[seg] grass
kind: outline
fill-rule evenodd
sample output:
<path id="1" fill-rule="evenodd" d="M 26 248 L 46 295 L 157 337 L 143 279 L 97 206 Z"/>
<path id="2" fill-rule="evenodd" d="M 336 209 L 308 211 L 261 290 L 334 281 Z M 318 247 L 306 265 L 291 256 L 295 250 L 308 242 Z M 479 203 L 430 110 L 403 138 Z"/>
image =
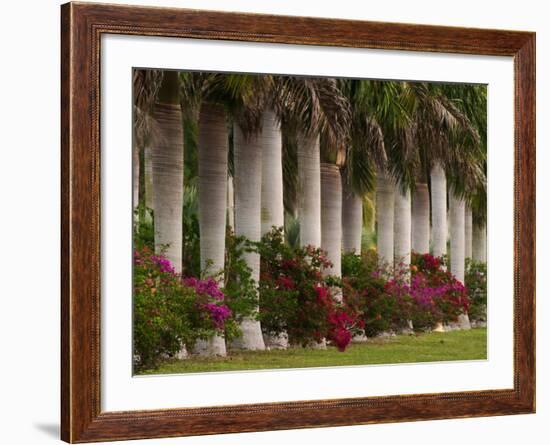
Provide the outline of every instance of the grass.
<path id="1" fill-rule="evenodd" d="M 344 352 L 339 352 L 335 347 L 328 347 L 326 351 L 300 348 L 293 348 L 286 350 L 258 351 L 233 351 L 225 358 L 194 358 L 183 360 L 169 360 L 156 369 L 146 371 L 140 374 L 168 374 L 200 372 L 294 368 L 338 366 L 384 364 L 487 359 L 487 350 L 486 327 L 465 331 L 454 331 L 443 333 L 429 333 L 409 336 L 405 335 L 389 338 L 376 338 L 360 344 L 353 344 Z"/>

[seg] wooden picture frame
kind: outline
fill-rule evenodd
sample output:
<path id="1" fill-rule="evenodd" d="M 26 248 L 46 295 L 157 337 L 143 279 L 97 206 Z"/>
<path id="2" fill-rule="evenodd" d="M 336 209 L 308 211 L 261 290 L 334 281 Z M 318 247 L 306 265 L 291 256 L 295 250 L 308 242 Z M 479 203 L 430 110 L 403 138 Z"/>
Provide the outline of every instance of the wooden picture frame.
<path id="1" fill-rule="evenodd" d="M 301 428 L 528 413 L 535 412 L 535 33 L 524 32 L 310 18 L 82 3 L 68 3 L 61 7 L 61 111 L 61 200 L 62 204 L 61 297 L 61 438 L 70 443 Z M 100 38 L 105 33 L 295 44 L 508 56 L 514 57 L 515 83 L 514 301 L 514 389 L 358 398 L 125 412 L 102 412 L 100 406 L 100 134 Z"/>

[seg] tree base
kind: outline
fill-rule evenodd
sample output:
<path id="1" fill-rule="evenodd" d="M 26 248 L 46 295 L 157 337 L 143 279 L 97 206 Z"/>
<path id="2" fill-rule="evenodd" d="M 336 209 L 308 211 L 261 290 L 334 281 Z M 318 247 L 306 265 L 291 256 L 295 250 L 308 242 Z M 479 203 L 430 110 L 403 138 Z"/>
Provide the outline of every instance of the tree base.
<path id="1" fill-rule="evenodd" d="M 231 349 L 250 350 L 264 350 L 266 349 L 261 329 L 260 322 L 256 320 L 244 319 L 240 326 L 242 333 L 242 335 L 231 342 Z"/>
<path id="2" fill-rule="evenodd" d="M 263 336 L 264 342 L 266 349 L 271 350 L 276 349 L 281 350 L 285 350 L 289 347 L 288 336 L 287 332 L 283 332 L 279 334 L 272 334 Z"/>
<path id="3" fill-rule="evenodd" d="M 215 356 L 224 357 L 227 355 L 225 341 L 223 337 L 219 336 L 214 336 L 206 340 L 199 339 L 196 343 L 193 351 L 195 355 L 204 356 Z"/>

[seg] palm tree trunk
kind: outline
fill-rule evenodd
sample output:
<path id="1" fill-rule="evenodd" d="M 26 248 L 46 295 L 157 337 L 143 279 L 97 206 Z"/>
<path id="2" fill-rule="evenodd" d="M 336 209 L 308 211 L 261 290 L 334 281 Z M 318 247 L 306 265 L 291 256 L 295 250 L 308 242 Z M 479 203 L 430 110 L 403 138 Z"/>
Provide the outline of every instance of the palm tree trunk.
<path id="1" fill-rule="evenodd" d="M 308 246 L 321 247 L 322 236 L 321 233 L 321 183 L 320 160 L 320 147 L 319 136 L 307 136 L 301 133 L 297 139 L 297 158 L 299 187 L 298 206 L 298 217 L 300 225 L 300 246 Z M 326 349 L 326 341 L 324 338 L 321 342 L 311 344 L 311 348 L 322 349 Z"/>
<path id="2" fill-rule="evenodd" d="M 152 148 L 153 206 L 155 210 L 154 220 L 155 234 L 155 252 L 160 253 L 165 248 L 164 254 L 172 264 L 177 273 L 181 272 L 182 262 L 182 242 L 183 178 L 183 135 L 181 111 L 180 105 L 175 103 L 156 103 L 153 111 L 158 124 L 160 134 L 159 140 Z"/>
<path id="3" fill-rule="evenodd" d="M 148 208 L 153 208 L 152 177 L 152 152 L 151 148 L 148 144 L 144 149 L 144 161 L 145 189 L 145 203 Z"/>
<path id="4" fill-rule="evenodd" d="M 261 234 L 263 235 L 271 231 L 273 227 L 284 227 L 283 181 L 282 146 L 282 137 L 280 128 L 275 114 L 270 110 L 266 110 L 263 115 L 262 128 L 262 135 L 263 141 L 262 145 L 261 188 Z M 286 349 L 288 346 L 288 335 L 284 332 L 276 335 L 267 333 L 264 336 L 264 344 L 271 349 Z"/>
<path id="5" fill-rule="evenodd" d="M 146 145 L 144 148 L 144 178 L 145 206 L 150 209 L 154 212 L 153 203 L 153 190 L 152 157 L 152 151 L 150 146 Z M 150 218 L 150 214 L 148 213 L 148 214 Z"/>
<path id="6" fill-rule="evenodd" d="M 354 193 L 350 186 L 344 178 L 342 178 L 343 187 L 342 208 L 342 232 L 343 250 L 347 253 L 353 252 L 359 256 L 361 253 L 361 242 L 363 217 L 362 213 L 363 209 L 363 205 L 361 197 Z"/>
<path id="7" fill-rule="evenodd" d="M 395 189 L 395 206 L 394 239 L 395 244 L 394 249 L 394 261 L 395 267 L 403 270 L 407 275 L 410 269 L 411 253 L 411 195 L 408 187 L 404 192 L 400 184 L 396 184 Z"/>
<path id="8" fill-rule="evenodd" d="M 234 180 L 232 176 L 228 176 L 227 181 L 227 222 L 228 226 L 231 230 L 235 230 L 235 211 L 234 206 L 235 208 L 234 185 Z"/>
<path id="9" fill-rule="evenodd" d="M 446 255 L 447 251 L 447 191 L 445 171 L 440 164 L 436 164 L 432 167 L 431 174 L 432 222 L 432 241 L 433 255 L 437 257 Z"/>
<path id="10" fill-rule="evenodd" d="M 450 197 L 450 224 L 451 242 L 450 246 L 451 252 L 451 271 L 456 278 L 464 284 L 465 254 L 465 205 L 464 200 L 451 194 Z"/>
<path id="11" fill-rule="evenodd" d="M 479 227 L 477 224 L 473 226 L 472 256 L 475 261 L 486 262 L 487 260 L 487 248 L 486 229 L 486 225 L 480 226 Z"/>
<path id="12" fill-rule="evenodd" d="M 133 143 L 132 152 L 132 175 L 133 197 L 133 210 L 137 209 L 139 205 L 139 187 L 140 177 L 139 173 L 140 169 L 139 157 L 139 149 L 137 145 Z"/>
<path id="13" fill-rule="evenodd" d="M 328 260 L 332 263 L 332 267 L 327 268 L 322 271 L 325 276 L 331 275 L 341 277 L 342 224 L 342 188 L 340 170 L 336 164 L 321 163 L 321 230 L 322 228 L 321 245 L 322 249 L 326 252 Z M 335 298 L 341 302 L 342 296 L 341 292 L 337 292 Z"/>
<path id="14" fill-rule="evenodd" d="M 412 201 L 412 250 L 418 253 L 425 254 L 429 253 L 430 249 L 430 199 L 428 187 L 427 183 L 416 183 Z"/>
<path id="15" fill-rule="evenodd" d="M 321 247 L 321 196 L 320 163 L 320 149 L 318 136 L 308 136 L 300 135 L 298 138 L 298 153 L 299 197 L 299 205 L 298 216 L 300 224 L 300 245 L 305 246 L 310 245 L 316 247 Z"/>
<path id="16" fill-rule="evenodd" d="M 223 274 L 219 274 L 224 270 L 225 254 L 226 219 L 228 147 L 228 141 L 226 121 L 223 107 L 209 104 L 203 104 L 200 111 L 199 120 L 198 151 L 198 178 L 200 249 L 200 256 L 201 270 L 208 275 L 215 276 L 223 287 Z M 226 356 L 225 340 L 220 336 L 215 336 L 206 341 L 201 340 L 197 343 L 195 351 L 200 354 Z"/>
<path id="17" fill-rule="evenodd" d="M 278 227 L 284 227 L 283 184 L 282 155 L 282 141 L 281 132 L 275 114 L 271 111 L 266 111 L 263 116 L 262 137 L 262 148 L 261 185 L 261 231 L 262 235 L 270 231 L 273 226 Z"/>
<path id="18" fill-rule="evenodd" d="M 450 196 L 450 228 L 451 234 L 450 238 L 451 242 L 450 246 L 451 272 L 461 283 L 464 283 L 465 267 L 465 203 L 463 199 L 458 197 L 451 193 Z M 467 314 L 463 314 L 459 316 L 458 325 L 465 330 L 470 328 L 469 318 Z"/>
<path id="19" fill-rule="evenodd" d="M 466 204 L 465 211 L 465 258 L 472 258 L 472 244 L 473 240 L 472 238 L 473 234 L 472 221 L 472 211 L 470 207 Z"/>
<path id="20" fill-rule="evenodd" d="M 250 240 L 255 242 L 260 240 L 261 232 L 261 184 L 262 162 L 262 146 L 264 142 L 263 135 L 246 138 L 238 125 L 234 125 L 234 158 L 235 180 L 235 232 L 237 236 L 243 236 Z M 235 348 L 251 350 L 265 350 L 260 322 L 252 317 L 243 320 L 240 326 L 243 335 L 232 343 Z M 260 255 L 255 252 L 246 252 L 243 257 L 251 271 L 251 278 L 257 283 L 259 282 L 260 268 Z"/>
<path id="21" fill-rule="evenodd" d="M 377 177 L 376 204 L 377 230 L 377 246 L 379 262 L 382 265 L 393 265 L 394 251 L 394 220 L 395 188 L 395 182 L 388 174 L 379 169 Z"/>

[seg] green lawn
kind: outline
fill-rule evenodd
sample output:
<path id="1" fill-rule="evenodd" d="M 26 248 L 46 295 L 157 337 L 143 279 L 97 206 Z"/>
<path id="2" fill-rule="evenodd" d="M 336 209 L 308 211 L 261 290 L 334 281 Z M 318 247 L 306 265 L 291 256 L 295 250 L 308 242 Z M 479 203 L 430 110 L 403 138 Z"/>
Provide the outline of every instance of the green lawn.
<path id="1" fill-rule="evenodd" d="M 326 350 L 316 350 L 300 348 L 294 348 L 287 350 L 257 351 L 233 351 L 225 358 L 197 358 L 167 361 L 157 369 L 144 372 L 141 374 L 168 374 L 198 372 L 293 368 L 380 364 L 487 359 L 486 327 L 467 331 L 454 331 L 443 333 L 431 333 L 416 335 L 404 335 L 390 338 L 369 340 L 365 343 L 353 344 L 344 352 L 339 352 L 336 348 L 330 347 Z"/>

